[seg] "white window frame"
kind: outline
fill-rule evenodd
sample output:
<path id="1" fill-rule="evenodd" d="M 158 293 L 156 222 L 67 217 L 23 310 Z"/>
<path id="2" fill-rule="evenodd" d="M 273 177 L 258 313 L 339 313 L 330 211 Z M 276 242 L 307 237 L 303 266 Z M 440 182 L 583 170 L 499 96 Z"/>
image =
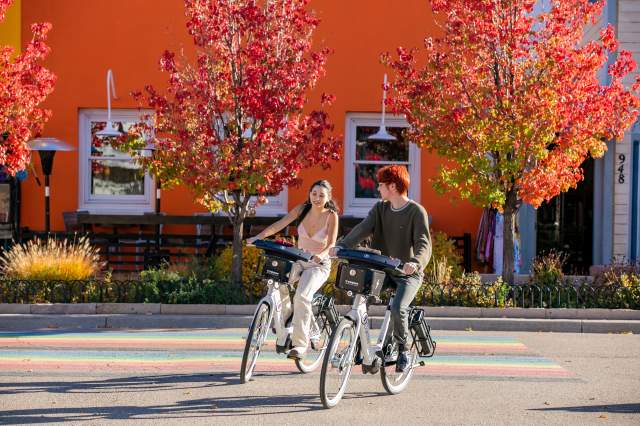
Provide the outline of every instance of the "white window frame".
<path id="1" fill-rule="evenodd" d="M 381 113 L 347 113 L 345 128 L 345 175 L 344 181 L 345 187 L 344 214 L 356 217 L 365 217 L 378 199 L 356 199 L 355 194 L 355 165 L 361 161 L 356 161 L 356 131 L 358 126 L 379 127 L 381 119 Z M 408 196 L 416 202 L 420 203 L 420 178 L 421 174 L 420 163 L 420 149 L 414 144 L 409 142 L 409 162 L 365 161 L 370 164 L 403 164 L 407 166 L 411 181 Z M 409 127 L 405 117 L 397 115 L 385 115 L 385 123 L 388 128 L 395 127 Z"/>
<path id="2" fill-rule="evenodd" d="M 274 196 L 267 196 L 268 203 L 260 205 L 256 209 L 256 216 L 273 217 L 277 216 L 286 215 L 288 211 L 288 187 L 284 187 L 282 191 L 278 195 Z M 250 202 L 255 202 L 255 197 L 252 197 Z"/>
<path id="3" fill-rule="evenodd" d="M 91 195 L 91 171 L 89 166 L 91 147 L 91 122 L 102 121 L 107 121 L 108 111 L 104 109 L 81 109 L 78 117 L 79 139 L 79 203 L 78 210 L 93 213 L 122 214 L 141 214 L 155 211 L 155 201 L 156 185 L 154 179 L 146 173 L 144 177 L 144 195 Z M 151 112 L 128 109 L 111 109 L 111 117 L 113 122 L 119 122 L 123 121 L 132 122 L 140 121 L 142 116 Z"/>

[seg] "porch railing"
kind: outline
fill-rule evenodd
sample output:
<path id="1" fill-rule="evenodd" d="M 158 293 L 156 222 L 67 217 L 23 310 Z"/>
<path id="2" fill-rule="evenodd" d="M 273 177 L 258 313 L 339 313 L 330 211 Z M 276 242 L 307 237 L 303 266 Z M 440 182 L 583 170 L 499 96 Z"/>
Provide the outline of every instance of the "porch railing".
<path id="1" fill-rule="evenodd" d="M 148 214 L 142 215 L 102 215 L 74 212 L 65 216 L 68 232 L 56 232 L 48 234 L 23 230 L 19 233 L 17 241 L 23 242 L 37 237 L 42 238 L 49 236 L 56 238 L 77 238 L 81 235 L 87 235 L 94 246 L 98 247 L 106 268 L 116 273 L 138 272 L 165 262 L 176 263 L 185 262 L 194 257 L 211 256 L 230 244 L 233 238 L 233 229 L 226 216 L 181 216 Z M 467 271 L 471 271 L 472 251 L 470 234 L 466 233 L 461 236 L 452 236 L 451 239 L 463 260 L 461 265 Z M 244 237 L 255 235 L 279 217 L 251 217 L 246 219 L 244 229 Z M 340 220 L 339 235 L 344 235 L 363 219 L 343 215 Z M 196 232 L 167 233 L 163 230 L 170 226 L 195 226 Z M 295 226 L 289 226 L 281 232 L 285 236 L 296 236 Z"/>

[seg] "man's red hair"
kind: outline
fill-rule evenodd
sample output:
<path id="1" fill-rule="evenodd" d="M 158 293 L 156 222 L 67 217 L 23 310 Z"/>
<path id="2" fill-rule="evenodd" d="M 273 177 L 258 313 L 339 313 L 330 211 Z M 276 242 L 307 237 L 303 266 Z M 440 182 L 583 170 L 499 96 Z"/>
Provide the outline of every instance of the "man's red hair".
<path id="1" fill-rule="evenodd" d="M 377 173 L 377 178 L 378 182 L 388 184 L 394 183 L 397 190 L 400 194 L 404 195 L 408 193 L 408 189 L 410 182 L 410 177 L 406 167 L 399 165 L 392 165 L 380 168 Z"/>

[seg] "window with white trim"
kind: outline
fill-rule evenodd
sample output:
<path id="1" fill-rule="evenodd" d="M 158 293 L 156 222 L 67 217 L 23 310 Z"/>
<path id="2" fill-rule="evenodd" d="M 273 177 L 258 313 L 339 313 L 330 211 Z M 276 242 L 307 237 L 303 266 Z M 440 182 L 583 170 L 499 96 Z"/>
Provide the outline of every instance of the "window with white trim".
<path id="1" fill-rule="evenodd" d="M 268 195 L 266 198 L 268 203 L 260 205 L 256 209 L 256 216 L 278 216 L 287 214 L 288 210 L 288 189 L 286 186 L 279 194 L 273 195 Z M 255 202 L 255 197 L 251 197 L 251 202 Z"/>
<path id="2" fill-rule="evenodd" d="M 79 210 L 104 213 L 138 214 L 154 211 L 154 202 L 155 184 L 152 178 L 142 170 L 141 166 L 137 163 L 126 153 L 115 149 L 110 143 L 109 138 L 97 138 L 96 133 L 105 127 L 107 119 L 107 110 L 97 109 L 80 110 L 79 120 Z M 111 110 L 111 117 L 114 127 L 125 133 L 133 125 L 139 121 L 143 112 L 136 110 Z"/>
<path id="3" fill-rule="evenodd" d="M 418 202 L 420 194 L 420 161 L 419 148 L 414 144 L 406 140 L 403 136 L 403 130 L 409 126 L 406 120 L 399 116 L 385 116 L 387 131 L 398 139 L 394 141 L 371 141 L 366 138 L 378 131 L 380 124 L 380 114 L 364 113 L 351 113 L 346 116 L 345 149 L 345 214 L 358 217 L 365 217 L 370 209 L 379 199 L 376 175 L 378 169 L 384 166 L 396 164 L 406 166 L 410 174 L 411 182 L 409 189 L 409 197 Z"/>

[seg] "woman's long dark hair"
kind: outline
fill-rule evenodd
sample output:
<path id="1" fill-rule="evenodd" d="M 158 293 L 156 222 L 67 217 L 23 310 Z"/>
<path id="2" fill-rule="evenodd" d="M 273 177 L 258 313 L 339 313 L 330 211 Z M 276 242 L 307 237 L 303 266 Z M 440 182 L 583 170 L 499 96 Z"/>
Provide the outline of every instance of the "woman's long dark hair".
<path id="1" fill-rule="evenodd" d="M 330 183 L 326 180 L 318 180 L 311 185 L 308 192 L 309 196 L 312 191 L 314 187 L 318 186 L 326 189 L 330 194 L 332 191 L 332 187 Z M 310 201 L 308 196 L 303 206 L 303 208 L 298 218 L 298 224 L 301 223 L 311 209 L 312 205 Z M 326 202 L 324 207 L 338 214 L 339 214 L 339 209 L 335 202 L 331 199 Z"/>

